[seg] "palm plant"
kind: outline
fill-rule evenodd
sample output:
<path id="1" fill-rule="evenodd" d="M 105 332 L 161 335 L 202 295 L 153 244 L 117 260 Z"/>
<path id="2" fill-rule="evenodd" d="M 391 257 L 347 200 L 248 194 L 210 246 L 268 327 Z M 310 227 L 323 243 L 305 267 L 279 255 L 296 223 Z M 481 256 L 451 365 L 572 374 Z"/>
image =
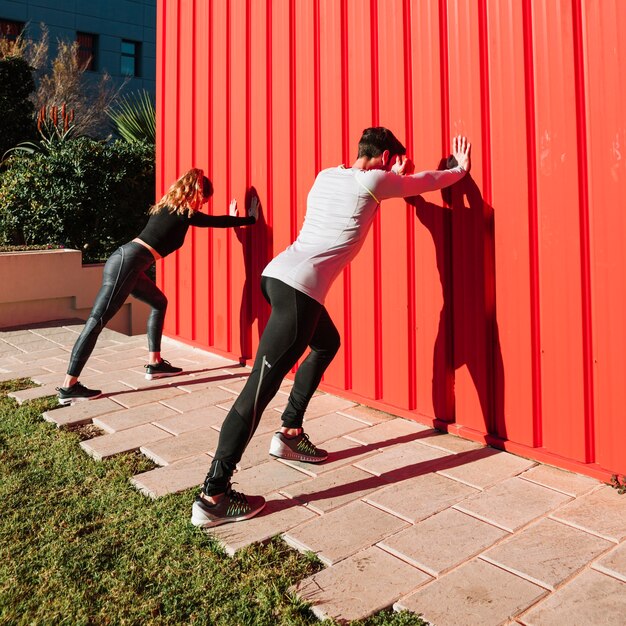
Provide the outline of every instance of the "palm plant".
<path id="1" fill-rule="evenodd" d="M 156 140 L 156 116 L 155 107 L 148 92 L 144 90 L 131 96 L 121 97 L 115 107 L 107 109 L 107 114 L 111 119 L 117 132 L 121 137 L 130 142 L 144 140 L 154 144 Z"/>

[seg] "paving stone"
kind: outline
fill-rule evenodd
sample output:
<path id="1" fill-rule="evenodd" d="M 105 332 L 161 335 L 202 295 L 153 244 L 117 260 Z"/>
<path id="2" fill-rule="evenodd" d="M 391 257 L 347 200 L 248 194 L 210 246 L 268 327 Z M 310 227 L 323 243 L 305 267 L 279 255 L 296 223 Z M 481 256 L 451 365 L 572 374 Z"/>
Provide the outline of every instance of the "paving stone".
<path id="1" fill-rule="evenodd" d="M 49 385 L 56 384 L 56 386 L 63 382 L 63 376 L 60 375 L 59 372 L 49 371 L 46 374 L 34 375 L 30 377 L 33 382 L 39 385 Z M 65 367 L 67 364 L 65 362 Z"/>
<path id="2" fill-rule="evenodd" d="M 175 409 L 172 405 L 178 397 L 182 396 L 186 397 L 190 395 L 183 391 L 165 384 L 161 384 L 160 386 L 147 389 L 143 389 L 135 390 L 131 389 L 116 394 L 112 396 L 117 402 L 127 408 L 130 408 L 155 402 L 163 401 L 165 405 Z"/>
<path id="3" fill-rule="evenodd" d="M 145 363 L 145 358 L 143 359 L 136 357 L 129 359 L 120 359 L 118 355 L 110 355 L 108 359 L 102 358 L 94 358 L 90 359 L 90 367 L 99 372 L 109 372 L 111 371 L 120 373 L 120 372 L 134 368 L 143 367 Z"/>
<path id="4" fill-rule="evenodd" d="M 300 551 L 314 551 L 324 563 L 331 565 L 375 544 L 379 541 L 407 526 L 405 522 L 358 500 L 291 530 L 284 537 L 285 541 Z"/>
<path id="5" fill-rule="evenodd" d="M 614 489 L 608 486 L 603 486 L 588 494 L 583 495 L 572 502 L 562 507 L 550 516 L 554 518 L 617 543 L 626 538 L 626 498 Z"/>
<path id="6" fill-rule="evenodd" d="M 341 410 L 344 410 L 355 406 L 355 403 L 349 400 L 328 394 L 320 393 L 312 398 L 308 406 L 304 417 L 306 429 L 306 421 Z"/>
<path id="7" fill-rule="evenodd" d="M 573 497 L 577 497 L 586 493 L 599 486 L 601 483 L 595 479 L 546 465 L 537 465 L 520 475 L 520 478 L 548 487 L 566 494 Z"/>
<path id="8" fill-rule="evenodd" d="M 279 391 L 270 401 L 264 411 L 263 416 L 270 410 L 276 408 L 283 408 L 287 405 L 288 399 L 288 394 Z M 232 407 L 239 393 L 234 393 L 223 388 L 223 393 L 227 394 L 228 400 L 224 401 L 218 400 L 220 406 L 228 410 Z"/>
<path id="9" fill-rule="evenodd" d="M 43 351 L 27 353 L 20 351 L 14 354 L 15 362 L 19 363 L 23 366 L 29 365 L 39 367 L 44 367 L 44 362 L 53 358 L 62 359 L 64 362 L 64 371 L 67 366 L 67 362 L 69 358 L 69 352 L 57 346 Z"/>
<path id="10" fill-rule="evenodd" d="M 526 609 L 547 593 L 544 589 L 512 574 L 480 560 L 476 560 L 465 564 L 440 578 L 420 588 L 414 593 L 402 599 L 393 606 L 397 610 L 405 609 L 423 614 L 421 618 L 439 626 L 494 626 L 503 624 Z"/>
<path id="11" fill-rule="evenodd" d="M 410 442 L 385 449 L 377 455 L 355 463 L 355 466 L 378 476 L 384 476 L 392 473 L 395 477 L 399 470 L 406 470 L 410 474 L 415 472 L 415 464 L 426 464 L 430 461 L 448 455 L 444 451 L 422 445 L 416 442 Z"/>
<path id="12" fill-rule="evenodd" d="M 162 405 L 158 405 L 168 411 L 153 421 L 157 426 L 175 435 L 179 435 L 183 433 L 199 429 L 211 427 L 221 427 L 222 424 L 227 414 L 223 409 L 213 406 L 197 409 L 180 414 Z"/>
<path id="13" fill-rule="evenodd" d="M 14 369 L 8 372 L 4 372 L 0 373 L 0 382 L 17 379 L 24 378 L 29 378 L 33 375 L 40 374 L 46 374 L 50 373 L 49 371 L 39 367 L 28 367 L 22 368 Z"/>
<path id="14" fill-rule="evenodd" d="M 114 433 L 102 435 L 85 441 L 80 442 L 81 447 L 91 456 L 98 460 L 102 460 L 118 454 L 134 451 L 148 443 L 158 441 L 166 438 L 173 439 L 170 434 L 150 424 L 145 424 Z"/>
<path id="15" fill-rule="evenodd" d="M 612 546 L 611 542 L 550 519 L 544 519 L 509 538 L 485 553 L 481 558 L 544 587 L 553 590 Z"/>
<path id="16" fill-rule="evenodd" d="M 42 338 L 36 337 L 34 341 L 22 342 L 8 342 L 18 347 L 22 351 L 28 353 L 39 353 L 53 348 L 58 350 L 58 345 L 54 344 L 54 343 Z"/>
<path id="17" fill-rule="evenodd" d="M 382 486 L 384 482 L 379 478 L 352 466 L 348 466 L 327 472 L 292 487 L 288 487 L 282 491 L 288 496 L 307 504 L 310 508 L 319 513 L 325 513 L 331 511 L 363 497 Z"/>
<path id="18" fill-rule="evenodd" d="M 480 553 L 509 534 L 505 531 L 453 509 L 449 508 L 401 531 L 378 544 L 380 547 L 436 577 Z"/>
<path id="19" fill-rule="evenodd" d="M 427 431 L 431 429 L 415 422 L 399 418 L 396 418 L 358 431 L 349 435 L 348 438 L 363 444 L 366 444 L 381 448 L 389 447 L 418 439 L 423 431 Z"/>
<path id="20" fill-rule="evenodd" d="M 180 460 L 164 467 L 159 467 L 137 475 L 131 478 L 131 482 L 138 490 L 152 498 L 158 498 L 172 493 L 176 493 L 202 484 L 211 463 L 211 457 L 206 454 L 200 454 Z M 190 500 L 190 509 L 192 504 Z"/>
<path id="21" fill-rule="evenodd" d="M 426 518 L 447 508 L 458 502 L 463 500 L 476 493 L 475 489 L 463 484 L 446 478 L 437 474 L 429 473 L 398 482 L 365 497 L 364 500 L 381 509 L 408 521 L 413 523 Z"/>
<path id="22" fill-rule="evenodd" d="M 225 389 L 232 392 L 238 396 L 243 389 L 247 381 L 250 372 L 250 368 L 245 368 L 245 378 L 241 378 L 232 382 L 226 382 L 221 386 Z M 286 379 L 284 379 L 281 384 L 279 390 L 279 395 L 286 395 L 288 398 L 289 390 L 293 385 L 293 381 Z"/>
<path id="23" fill-rule="evenodd" d="M 43 385 L 45 386 L 40 386 L 8 393 L 8 396 L 14 398 L 20 405 L 30 400 L 42 398 L 49 396 L 55 396 L 57 393 L 56 389 L 54 385 Z"/>
<path id="24" fill-rule="evenodd" d="M 266 506 L 260 514 L 242 524 L 226 524 L 206 531 L 218 540 L 227 553 L 232 556 L 238 550 L 254 543 L 262 543 L 277 535 L 316 517 L 316 514 L 300 504 L 277 493 L 272 493 L 267 498 Z"/>
<path id="25" fill-rule="evenodd" d="M 108 398 L 100 398 L 95 400 L 78 402 L 72 405 L 50 410 L 43 413 L 43 418 L 47 421 L 57 424 L 58 427 L 86 424 L 91 422 L 93 418 L 117 411 L 121 411 L 124 407 Z"/>
<path id="26" fill-rule="evenodd" d="M 163 432 L 169 436 L 160 441 L 153 440 L 153 442 L 147 441 L 141 445 L 141 452 L 156 463 L 160 465 L 167 465 L 184 458 L 193 456 L 204 453 L 209 453 L 213 454 L 217 445 L 219 434 L 214 428 L 206 428 L 193 431 L 187 432 L 177 436 L 172 436 L 164 431 Z M 120 431 L 120 434 L 126 431 Z"/>
<path id="27" fill-rule="evenodd" d="M 431 446 L 448 452 L 457 453 L 473 450 L 484 449 L 485 445 L 472 441 L 454 435 L 441 432 L 433 429 L 429 436 L 419 440 L 424 445 Z"/>
<path id="28" fill-rule="evenodd" d="M 622 543 L 606 555 L 600 559 L 593 565 L 594 569 L 612 576 L 626 583 L 626 543 Z"/>
<path id="29" fill-rule="evenodd" d="M 257 434 L 251 439 L 244 452 L 241 460 L 237 468 L 241 471 L 260 464 L 268 462 L 274 458 L 269 455 L 269 450 L 271 439 L 274 433 L 267 433 L 263 434 Z"/>
<path id="30" fill-rule="evenodd" d="M 284 490 L 285 487 L 296 484 L 308 479 L 307 475 L 284 464 L 276 462 L 267 462 L 236 472 L 234 479 L 243 492 L 252 494 L 265 496 L 274 492 Z"/>
<path id="31" fill-rule="evenodd" d="M 512 533 L 532 521 L 551 512 L 564 503 L 572 500 L 569 496 L 515 477 L 501 482 L 455 506 L 457 509 L 500 527 Z"/>
<path id="32" fill-rule="evenodd" d="M 375 425 L 382 422 L 390 421 L 398 417 L 363 405 L 357 405 L 346 409 L 339 410 L 338 412 L 346 416 L 368 425 Z"/>
<path id="33" fill-rule="evenodd" d="M 580 626 L 584 625 L 623 626 L 626 622 L 626 583 L 615 579 L 593 570 L 588 570 L 539 603 L 520 619 L 520 623 L 529 626 Z"/>
<path id="34" fill-rule="evenodd" d="M 291 460 L 281 459 L 279 461 L 296 468 L 314 477 L 350 464 L 358 465 L 359 461 L 382 453 L 378 449 L 358 443 L 344 437 L 340 437 L 324 442 L 323 447 L 328 453 L 328 458 L 325 462 L 314 464 Z"/>
<path id="35" fill-rule="evenodd" d="M 176 393 L 163 399 L 163 404 L 180 412 L 184 412 L 221 403 L 230 398 L 233 394 L 218 388 L 197 391 L 192 393 L 187 393 L 178 389 L 173 389 Z"/>
<path id="36" fill-rule="evenodd" d="M 303 600 L 312 604 L 312 610 L 319 619 L 332 619 L 346 621 L 363 619 L 390 606 L 403 595 L 420 586 L 430 579 L 427 575 L 408 564 L 401 561 L 376 547 L 371 547 L 348 558 L 301 581 L 291 589 Z"/>
<path id="37" fill-rule="evenodd" d="M 259 424 L 255 433 L 255 437 L 258 436 L 269 433 L 273 434 L 281 428 L 282 424 L 282 408 L 267 408 L 262 414 Z M 220 404 L 220 408 L 224 407 Z"/>
<path id="38" fill-rule="evenodd" d="M 93 418 L 94 424 L 108 433 L 112 433 L 134 427 L 143 424 L 156 422 L 157 426 L 171 433 L 171 429 L 162 428 L 161 423 L 166 421 L 170 416 L 183 417 L 173 410 L 158 403 L 143 405 L 130 409 L 125 409 Z"/>
<path id="39" fill-rule="evenodd" d="M 479 489 L 484 489 L 511 476 L 516 476 L 537 464 L 533 461 L 489 448 L 484 448 L 479 450 L 466 452 L 467 461 L 450 468 L 439 470 L 440 474 Z"/>
<path id="40" fill-rule="evenodd" d="M 191 392 L 218 387 L 229 392 L 228 386 L 229 382 L 241 380 L 241 376 L 222 369 L 220 370 L 211 370 L 204 373 L 200 373 L 186 374 L 183 376 L 176 377 L 176 385 L 187 392 Z"/>
<path id="41" fill-rule="evenodd" d="M 335 412 L 321 416 L 304 423 L 304 428 L 311 440 L 317 444 L 360 430 L 364 428 L 363 424 Z"/>

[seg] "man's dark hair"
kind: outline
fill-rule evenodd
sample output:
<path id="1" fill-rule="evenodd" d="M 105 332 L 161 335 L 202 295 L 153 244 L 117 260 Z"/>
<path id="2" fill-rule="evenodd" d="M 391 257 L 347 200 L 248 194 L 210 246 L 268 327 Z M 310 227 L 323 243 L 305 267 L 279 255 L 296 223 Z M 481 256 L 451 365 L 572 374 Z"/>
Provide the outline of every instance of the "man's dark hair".
<path id="1" fill-rule="evenodd" d="M 404 155 L 407 151 L 402 144 L 389 129 L 382 127 L 371 127 L 364 130 L 358 145 L 358 158 L 364 157 L 371 158 L 379 156 L 387 149 L 391 155 Z"/>

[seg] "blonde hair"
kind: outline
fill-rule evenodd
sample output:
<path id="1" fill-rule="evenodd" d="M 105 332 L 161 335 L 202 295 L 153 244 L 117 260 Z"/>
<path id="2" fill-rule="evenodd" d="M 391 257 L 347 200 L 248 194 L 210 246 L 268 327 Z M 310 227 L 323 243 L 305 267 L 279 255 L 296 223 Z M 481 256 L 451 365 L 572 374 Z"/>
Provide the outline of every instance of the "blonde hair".
<path id="1" fill-rule="evenodd" d="M 189 218 L 193 212 L 199 209 L 205 197 L 203 192 L 205 183 L 204 184 L 205 177 L 202 169 L 196 168 L 192 168 L 184 174 L 175 182 L 171 186 L 165 195 L 154 205 L 147 211 L 151 215 L 155 214 L 166 208 L 171 213 L 176 212 L 180 214 L 188 213 Z"/>

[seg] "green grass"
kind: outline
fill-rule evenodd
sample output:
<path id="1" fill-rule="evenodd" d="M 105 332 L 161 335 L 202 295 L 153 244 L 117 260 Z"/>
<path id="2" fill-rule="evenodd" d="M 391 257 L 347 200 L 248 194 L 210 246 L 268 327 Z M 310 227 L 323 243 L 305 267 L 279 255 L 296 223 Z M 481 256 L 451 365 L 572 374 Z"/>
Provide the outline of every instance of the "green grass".
<path id="1" fill-rule="evenodd" d="M 27 379 L 0 384 L 0 624 L 60 624 L 77 625 L 116 624 L 199 624 L 262 626 L 320 624 L 307 606 L 288 593 L 290 585 L 322 568 L 315 556 L 298 554 L 277 538 L 262 546 L 256 545 L 239 552 L 230 559 L 210 537 L 189 525 L 192 491 L 152 501 L 136 491 L 129 483 L 129 477 L 153 466 L 140 454 L 129 454 L 103 462 L 92 461 L 77 445 L 85 431 L 65 432 L 41 420 L 41 413 L 55 405 L 57 400 L 43 399 L 18 406 L 6 393 L 33 385 Z M 421 626 L 425 623 L 413 614 L 384 612 L 357 624 L 364 626 Z"/>

